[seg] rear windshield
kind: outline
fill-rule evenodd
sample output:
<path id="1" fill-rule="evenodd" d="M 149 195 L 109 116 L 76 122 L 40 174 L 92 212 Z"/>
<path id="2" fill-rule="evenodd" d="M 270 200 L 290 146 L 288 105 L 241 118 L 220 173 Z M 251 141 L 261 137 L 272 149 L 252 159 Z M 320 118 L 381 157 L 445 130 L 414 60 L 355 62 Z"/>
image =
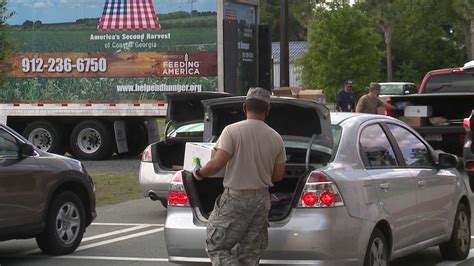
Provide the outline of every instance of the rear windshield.
<path id="1" fill-rule="evenodd" d="M 399 95 L 412 94 L 417 92 L 417 90 L 416 85 L 412 84 L 380 84 L 380 95 Z"/>
<path id="2" fill-rule="evenodd" d="M 403 95 L 403 84 L 381 84 L 380 87 L 380 95 Z"/>
<path id="3" fill-rule="evenodd" d="M 459 73 L 453 73 L 438 75 L 431 76 L 427 81 L 425 89 L 422 93 L 449 93 L 470 92 L 474 92 L 474 76 L 470 73 L 463 72 Z"/>

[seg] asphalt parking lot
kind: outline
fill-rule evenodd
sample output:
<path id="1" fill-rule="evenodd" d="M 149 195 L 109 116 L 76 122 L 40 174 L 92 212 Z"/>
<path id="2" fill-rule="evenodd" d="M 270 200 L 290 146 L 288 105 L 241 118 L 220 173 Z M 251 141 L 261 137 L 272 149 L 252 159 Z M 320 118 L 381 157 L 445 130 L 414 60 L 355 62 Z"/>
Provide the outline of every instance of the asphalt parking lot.
<path id="1" fill-rule="evenodd" d="M 70 266 L 87 265 L 119 266 L 124 265 L 175 265 L 168 262 L 163 230 L 166 217 L 166 209 L 158 202 L 154 202 L 148 199 L 139 199 L 117 204 L 110 205 L 97 208 L 98 217 L 87 230 L 80 246 L 73 254 L 57 257 L 50 257 L 42 254 L 39 250 L 34 239 L 22 240 L 15 240 L 0 242 L 0 266 L 11 265 L 66 265 Z M 391 266 L 474 266 L 474 249 L 472 249 L 469 258 L 462 262 L 443 261 L 436 246 L 393 261 Z M 85 162 L 87 169 L 105 168 L 124 169 L 131 167 L 138 168 L 139 160 L 135 158 L 122 159 L 114 160 Z"/>
<path id="2" fill-rule="evenodd" d="M 80 246 L 77 251 L 70 255 L 57 257 L 51 257 L 41 254 L 37 248 L 36 243 L 33 239 L 25 240 L 15 240 L 0 242 L 0 265 L 66 265 L 70 266 L 81 265 L 174 265 L 168 262 L 166 248 L 164 241 L 163 227 L 167 211 L 158 203 L 145 199 L 140 199 L 98 208 L 98 217 L 88 229 Z M 432 248 L 395 260 L 391 265 L 396 266 L 474 266 L 474 249 L 468 259 L 463 262 L 451 262 L 442 260 L 437 248 Z"/>

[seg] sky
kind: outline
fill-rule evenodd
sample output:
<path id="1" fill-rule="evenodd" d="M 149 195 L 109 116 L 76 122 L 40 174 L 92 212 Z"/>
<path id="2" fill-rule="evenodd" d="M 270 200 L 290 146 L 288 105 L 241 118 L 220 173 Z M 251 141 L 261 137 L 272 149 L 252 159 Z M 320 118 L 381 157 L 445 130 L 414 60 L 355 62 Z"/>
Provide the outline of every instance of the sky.
<path id="1" fill-rule="evenodd" d="M 25 20 L 29 20 L 33 21 L 40 20 L 45 23 L 73 22 L 81 18 L 99 18 L 104 8 L 105 0 L 9 0 L 8 9 L 16 14 L 6 22 L 13 25 L 22 24 Z M 177 11 L 191 11 L 191 0 L 153 0 L 156 13 L 167 13 Z M 194 10 L 203 11 L 216 11 L 216 0 L 193 0 L 192 6 Z"/>

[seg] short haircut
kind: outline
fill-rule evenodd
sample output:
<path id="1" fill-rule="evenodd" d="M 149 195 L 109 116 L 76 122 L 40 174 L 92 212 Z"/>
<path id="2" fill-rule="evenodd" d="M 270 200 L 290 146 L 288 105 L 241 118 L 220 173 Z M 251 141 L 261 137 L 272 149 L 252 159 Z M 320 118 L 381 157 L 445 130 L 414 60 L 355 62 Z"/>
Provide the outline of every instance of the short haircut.
<path id="1" fill-rule="evenodd" d="M 247 111 L 249 112 L 256 113 L 265 113 L 268 109 L 269 105 L 265 102 L 257 99 L 247 99 L 245 102 L 245 106 Z"/>
<path id="2" fill-rule="evenodd" d="M 371 82 L 369 86 L 369 91 L 381 90 L 380 89 L 380 84 L 375 82 Z"/>

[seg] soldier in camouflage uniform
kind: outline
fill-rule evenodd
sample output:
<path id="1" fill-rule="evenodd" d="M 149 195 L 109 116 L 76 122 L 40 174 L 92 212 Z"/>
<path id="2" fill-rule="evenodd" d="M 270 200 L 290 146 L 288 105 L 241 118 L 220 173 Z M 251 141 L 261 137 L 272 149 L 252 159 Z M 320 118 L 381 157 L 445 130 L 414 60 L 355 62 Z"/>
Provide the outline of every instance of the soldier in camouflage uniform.
<path id="1" fill-rule="evenodd" d="M 201 168 L 197 167 L 192 174 L 198 180 L 216 173 L 221 169 L 226 167 L 223 184 L 225 190 L 217 199 L 213 210 L 209 218 L 207 229 L 206 249 L 213 265 L 258 265 L 260 258 L 268 243 L 268 216 L 271 205 L 268 189 L 276 181 L 280 181 L 283 177 L 286 158 L 284 144 L 281 136 L 264 122 L 270 107 L 270 92 L 261 88 L 250 88 L 243 106 L 247 119 L 227 126 L 223 131 L 215 146 L 216 152 L 212 159 Z"/>

